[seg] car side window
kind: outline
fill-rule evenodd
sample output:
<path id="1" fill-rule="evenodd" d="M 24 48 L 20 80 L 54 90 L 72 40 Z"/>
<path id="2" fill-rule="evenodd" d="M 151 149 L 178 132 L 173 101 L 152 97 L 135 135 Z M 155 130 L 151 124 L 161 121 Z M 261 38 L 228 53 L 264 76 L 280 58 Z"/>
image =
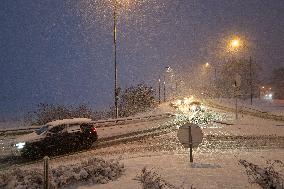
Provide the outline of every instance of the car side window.
<path id="1" fill-rule="evenodd" d="M 88 132 L 92 127 L 92 125 L 84 123 L 80 125 L 81 130 L 84 132 Z"/>
<path id="2" fill-rule="evenodd" d="M 60 133 L 64 132 L 66 125 L 58 125 L 60 126 L 56 126 L 50 129 L 49 132 L 54 134 L 59 133 Z"/>
<path id="3" fill-rule="evenodd" d="M 80 125 L 78 124 L 72 124 L 68 126 L 67 132 L 69 133 L 73 133 L 80 132 Z"/>

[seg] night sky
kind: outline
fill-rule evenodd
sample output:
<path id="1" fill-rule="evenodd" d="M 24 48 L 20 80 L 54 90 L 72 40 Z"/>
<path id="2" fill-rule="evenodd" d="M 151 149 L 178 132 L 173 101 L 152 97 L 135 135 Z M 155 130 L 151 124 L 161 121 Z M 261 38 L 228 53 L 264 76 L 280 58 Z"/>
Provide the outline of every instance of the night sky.
<path id="1" fill-rule="evenodd" d="M 113 104 L 114 73 L 113 58 L 112 13 L 111 0 L 90 0 L 72 1 L 46 0 L 42 1 L 28 0 L 2 0 L 0 6 L 0 118 L 23 116 L 28 111 L 33 111 L 38 103 L 49 103 L 71 105 L 86 104 L 96 109 L 104 109 Z M 205 62 L 215 64 L 223 59 L 224 46 L 229 38 L 236 35 L 246 40 L 247 44 L 246 54 L 252 55 L 257 64 L 261 65 L 263 69 L 263 78 L 267 78 L 273 69 L 284 65 L 284 0 L 199 0 L 146 0 L 142 1 L 134 0 L 125 6 L 119 6 L 118 29 L 118 51 L 119 81 L 122 88 L 143 82 L 153 86 L 157 85 L 157 81 L 166 66 L 171 66 L 182 79 L 187 78 L 193 68 Z"/>

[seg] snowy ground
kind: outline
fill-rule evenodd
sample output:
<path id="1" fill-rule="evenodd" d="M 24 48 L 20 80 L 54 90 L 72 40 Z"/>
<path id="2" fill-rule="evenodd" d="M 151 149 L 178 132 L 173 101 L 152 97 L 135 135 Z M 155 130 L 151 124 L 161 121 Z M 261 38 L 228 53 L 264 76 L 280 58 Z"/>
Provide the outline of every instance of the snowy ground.
<path id="1" fill-rule="evenodd" d="M 115 188 L 120 189 L 126 189 L 141 188 L 140 184 L 134 179 L 141 171 L 145 167 L 150 169 L 154 169 L 168 182 L 176 186 L 182 186 L 185 188 L 189 188 L 192 186 L 199 189 L 220 188 L 260 188 L 257 184 L 251 185 L 248 181 L 244 168 L 238 164 L 238 159 L 244 159 L 259 164 L 265 164 L 266 159 L 271 159 L 284 157 L 284 150 L 278 152 L 277 157 L 270 155 L 272 154 L 276 154 L 276 150 L 270 150 L 268 151 L 251 151 L 247 152 L 241 151 L 236 151 L 233 153 L 228 152 L 220 154 L 219 153 L 213 154 L 195 154 L 194 157 L 195 161 L 193 164 L 189 163 L 189 159 L 188 154 L 184 153 L 184 154 L 173 153 L 169 154 L 164 152 L 156 153 L 150 153 L 138 154 L 131 156 L 125 157 L 120 161 L 125 164 L 126 171 L 125 175 L 120 178 L 116 181 L 104 185 L 88 186 L 79 186 L 78 189 L 87 189 L 91 188 L 102 189 L 110 189 Z"/>
<path id="2" fill-rule="evenodd" d="M 51 160 L 50 165 L 54 168 L 60 165 L 80 162 L 91 157 L 102 157 L 105 159 L 113 159 L 117 160 L 124 165 L 126 171 L 122 177 L 115 181 L 106 184 L 92 185 L 79 184 L 72 187 L 75 189 L 90 189 L 94 188 L 109 189 L 115 188 L 120 189 L 125 189 L 142 188 L 138 181 L 134 178 L 139 174 L 144 167 L 155 170 L 163 178 L 170 183 L 176 186 L 182 186 L 185 188 L 192 186 L 199 189 L 217 188 L 261 188 L 256 184 L 250 184 L 244 168 L 238 164 L 239 159 L 244 159 L 253 163 L 264 166 L 267 160 L 279 160 L 284 161 L 284 148 L 258 149 L 245 149 L 241 148 L 221 149 L 217 149 L 213 146 L 206 149 L 199 148 L 194 151 L 194 163 L 190 164 L 187 150 L 182 148 L 176 139 L 176 134 L 173 132 L 165 135 L 138 141 L 130 142 L 88 152 L 79 155 L 75 155 L 68 157 Z M 26 166 L 29 168 L 42 166 L 38 163 L 31 166 Z M 277 170 L 284 175 L 284 169 L 281 168 Z"/>
<path id="3" fill-rule="evenodd" d="M 144 167 L 155 170 L 163 178 L 168 182 L 176 186 L 182 186 L 189 189 L 192 185 L 196 189 L 205 188 L 261 188 L 256 184 L 250 184 L 244 168 L 238 162 L 241 158 L 261 166 L 265 166 L 267 160 L 279 160 L 284 162 L 284 122 L 271 120 L 241 114 L 238 120 L 234 120 L 234 113 L 226 112 L 225 111 L 206 107 L 207 111 L 211 111 L 220 114 L 224 114 L 226 119 L 219 123 L 211 123 L 207 125 L 203 125 L 202 129 L 205 136 L 204 140 L 200 147 L 194 150 L 194 164 L 189 163 L 188 151 L 181 146 L 176 136 L 176 129 L 166 134 L 141 140 L 116 144 L 111 146 L 65 157 L 56 158 L 50 161 L 50 165 L 55 168 L 61 165 L 75 164 L 84 160 L 94 157 L 100 157 L 110 160 L 117 160 L 124 164 L 126 170 L 123 176 L 117 180 L 106 184 L 86 185 L 84 182 L 73 186 L 73 188 L 83 189 L 102 188 L 106 189 L 115 188 L 142 188 L 139 182 L 135 179 Z M 126 126 L 117 126 L 106 128 L 101 128 L 100 133 L 105 137 L 141 129 L 156 127 L 168 120 L 164 120 L 153 123 L 139 123 Z M 153 111 L 163 113 L 167 112 L 174 113 L 180 113 L 191 114 L 182 110 L 175 110 L 165 103 Z M 30 169 L 43 166 L 41 162 L 30 165 L 22 167 Z M 279 173 L 284 174 L 284 167 L 277 167 Z M 145 114 L 151 114 L 150 111 Z"/>

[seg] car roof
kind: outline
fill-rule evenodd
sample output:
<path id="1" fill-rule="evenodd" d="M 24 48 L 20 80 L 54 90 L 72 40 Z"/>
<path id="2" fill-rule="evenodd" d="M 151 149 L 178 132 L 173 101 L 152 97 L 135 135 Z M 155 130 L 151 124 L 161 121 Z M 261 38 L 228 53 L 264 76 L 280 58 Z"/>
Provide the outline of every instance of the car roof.
<path id="1" fill-rule="evenodd" d="M 92 119 L 84 118 L 74 118 L 72 119 L 67 119 L 57 120 L 47 123 L 46 125 L 50 126 L 54 126 L 66 124 L 78 124 L 89 123 L 93 120 Z"/>

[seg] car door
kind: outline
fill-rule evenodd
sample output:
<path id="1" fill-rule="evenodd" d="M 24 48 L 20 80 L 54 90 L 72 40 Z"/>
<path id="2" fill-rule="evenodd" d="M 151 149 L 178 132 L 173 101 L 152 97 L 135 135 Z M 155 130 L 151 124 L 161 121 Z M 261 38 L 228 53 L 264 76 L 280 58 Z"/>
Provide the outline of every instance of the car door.
<path id="1" fill-rule="evenodd" d="M 67 129 L 68 135 L 68 142 L 71 149 L 75 150 L 79 148 L 80 148 L 82 141 L 81 136 L 81 132 L 80 125 L 78 124 L 71 124 L 70 126 L 69 124 Z"/>
<path id="2" fill-rule="evenodd" d="M 54 153 L 61 152 L 65 149 L 66 137 L 67 132 L 66 131 L 66 125 L 57 125 L 59 126 L 55 126 L 49 129 L 46 135 L 46 139 L 45 144 L 48 149 L 48 152 Z"/>

